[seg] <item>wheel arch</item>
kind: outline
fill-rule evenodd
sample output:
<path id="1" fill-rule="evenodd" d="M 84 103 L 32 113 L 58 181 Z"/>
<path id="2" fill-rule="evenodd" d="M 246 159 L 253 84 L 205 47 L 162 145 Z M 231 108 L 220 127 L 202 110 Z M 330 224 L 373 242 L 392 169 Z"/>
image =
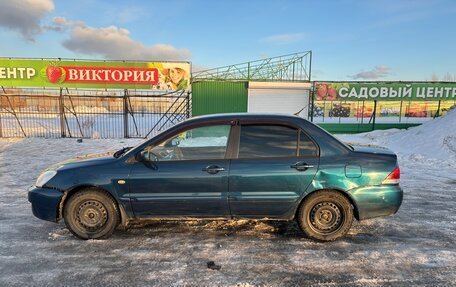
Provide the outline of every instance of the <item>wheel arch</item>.
<path id="1" fill-rule="evenodd" d="M 359 216 L 358 207 L 354 199 L 348 193 L 341 189 L 335 188 L 324 188 L 322 189 L 317 189 L 310 192 L 303 197 L 299 202 L 299 203 L 295 209 L 294 214 L 294 219 L 296 219 L 300 208 L 303 203 L 309 196 L 317 192 L 326 191 L 334 191 L 340 194 L 349 200 L 349 201 L 353 207 L 354 218 L 355 217 L 359 222 Z"/>
<path id="2" fill-rule="evenodd" d="M 96 189 L 107 194 L 113 200 L 116 205 L 116 206 L 120 212 L 120 221 L 122 226 L 126 226 L 128 223 L 128 218 L 129 218 L 122 204 L 119 204 L 119 202 L 115 196 L 108 190 L 99 186 L 93 185 L 79 185 L 71 188 L 66 191 L 65 190 L 59 205 L 58 210 L 57 221 L 63 219 L 63 210 L 69 198 L 70 198 L 75 194 L 80 191 L 89 188 Z"/>

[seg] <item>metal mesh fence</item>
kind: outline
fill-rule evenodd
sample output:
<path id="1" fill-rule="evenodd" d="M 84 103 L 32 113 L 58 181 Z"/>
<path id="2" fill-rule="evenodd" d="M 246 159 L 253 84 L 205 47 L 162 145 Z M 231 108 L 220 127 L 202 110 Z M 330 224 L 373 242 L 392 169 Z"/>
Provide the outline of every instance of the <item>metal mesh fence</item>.
<path id="1" fill-rule="evenodd" d="M 160 91 L 115 90 L 103 91 L 95 90 L 41 89 L 4 89 L 0 97 L 0 137 L 45 137 L 49 138 L 66 137 L 101 138 L 146 137 L 152 136 L 177 123 L 190 117 L 190 93 L 185 91 L 164 92 Z"/>

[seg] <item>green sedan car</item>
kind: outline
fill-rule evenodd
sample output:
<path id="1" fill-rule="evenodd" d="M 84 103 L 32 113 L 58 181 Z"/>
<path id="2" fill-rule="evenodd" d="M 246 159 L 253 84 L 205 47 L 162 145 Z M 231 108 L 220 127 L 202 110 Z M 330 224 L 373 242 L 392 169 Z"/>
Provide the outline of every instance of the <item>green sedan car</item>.
<path id="1" fill-rule="evenodd" d="M 132 148 L 125 148 L 113 153 L 74 159 L 54 165 L 42 173 L 28 195 L 34 215 L 40 219 L 57 222 L 63 218 L 72 234 L 83 239 L 109 238 L 119 224 L 123 225 L 155 219 L 234 219 L 238 218 L 280 220 L 296 220 L 305 235 L 316 240 L 329 241 L 342 237 L 349 231 L 354 217 L 358 220 L 391 215 L 397 212 L 402 202 L 403 192 L 399 184 L 400 174 L 396 155 L 388 149 L 377 147 L 347 145 L 312 123 L 297 116 L 240 113 L 196 117 L 183 122 Z"/>

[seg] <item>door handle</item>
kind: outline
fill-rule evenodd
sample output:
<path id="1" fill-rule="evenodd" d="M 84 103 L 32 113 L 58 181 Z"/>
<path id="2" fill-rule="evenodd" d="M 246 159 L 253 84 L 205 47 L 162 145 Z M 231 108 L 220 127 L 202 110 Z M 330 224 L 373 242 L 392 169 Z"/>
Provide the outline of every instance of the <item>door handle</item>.
<path id="1" fill-rule="evenodd" d="M 307 164 L 303 162 L 298 162 L 295 164 L 290 166 L 290 167 L 295 169 L 299 171 L 304 171 L 310 168 L 312 168 L 315 166 L 313 165 Z"/>
<path id="2" fill-rule="evenodd" d="M 226 170 L 222 167 L 221 167 L 214 165 L 210 165 L 202 169 L 202 171 L 206 171 L 207 172 L 210 174 L 217 174 L 219 172 L 224 171 Z"/>

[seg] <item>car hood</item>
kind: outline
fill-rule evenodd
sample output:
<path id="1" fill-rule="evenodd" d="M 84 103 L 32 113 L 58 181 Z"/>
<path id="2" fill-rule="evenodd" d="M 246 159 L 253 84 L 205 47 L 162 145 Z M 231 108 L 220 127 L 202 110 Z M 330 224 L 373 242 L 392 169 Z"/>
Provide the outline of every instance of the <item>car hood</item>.
<path id="1" fill-rule="evenodd" d="M 348 145 L 352 147 L 355 152 L 372 153 L 376 154 L 395 155 L 395 153 L 388 149 L 387 148 L 375 145 L 368 144 L 352 143 L 347 143 Z"/>
<path id="2" fill-rule="evenodd" d="M 113 155 L 114 152 L 104 152 L 106 153 L 90 154 L 70 159 L 56 164 L 47 169 L 49 170 L 53 169 L 56 170 L 62 170 L 90 166 L 112 162 L 116 160 Z"/>

